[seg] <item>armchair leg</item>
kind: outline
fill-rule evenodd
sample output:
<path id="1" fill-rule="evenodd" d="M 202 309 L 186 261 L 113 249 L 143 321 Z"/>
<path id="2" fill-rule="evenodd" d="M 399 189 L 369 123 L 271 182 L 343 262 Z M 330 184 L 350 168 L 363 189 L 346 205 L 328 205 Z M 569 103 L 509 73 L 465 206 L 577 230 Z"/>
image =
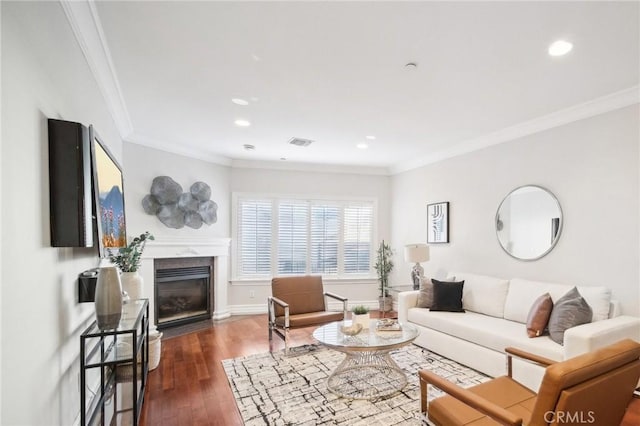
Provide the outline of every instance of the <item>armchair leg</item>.
<path id="1" fill-rule="evenodd" d="M 421 400 L 421 413 L 427 416 L 427 412 L 428 402 L 427 404 L 428 396 L 428 386 L 427 382 L 420 378 Z"/>
<path id="2" fill-rule="evenodd" d="M 289 329 L 287 326 L 284 330 L 284 334 L 285 352 L 285 356 L 289 356 Z"/>

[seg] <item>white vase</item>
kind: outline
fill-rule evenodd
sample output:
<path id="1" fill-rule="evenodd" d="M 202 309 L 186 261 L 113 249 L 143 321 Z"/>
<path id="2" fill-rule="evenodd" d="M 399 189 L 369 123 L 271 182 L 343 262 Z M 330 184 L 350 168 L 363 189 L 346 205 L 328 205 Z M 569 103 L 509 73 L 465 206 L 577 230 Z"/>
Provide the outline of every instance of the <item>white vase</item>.
<path id="1" fill-rule="evenodd" d="M 121 274 L 122 290 L 127 293 L 131 301 L 143 298 L 143 279 L 141 275 L 137 272 L 124 272 Z"/>
<path id="2" fill-rule="evenodd" d="M 119 272 L 116 267 L 104 267 L 99 269 L 95 293 L 95 305 L 97 325 L 100 330 L 109 330 L 117 328 L 121 319 L 122 311 L 122 290 Z"/>
<path id="3" fill-rule="evenodd" d="M 353 325 L 357 324 L 361 324 L 363 329 L 368 329 L 369 327 L 370 319 L 370 315 L 371 314 L 368 313 L 364 314 L 352 314 L 352 323 Z"/>

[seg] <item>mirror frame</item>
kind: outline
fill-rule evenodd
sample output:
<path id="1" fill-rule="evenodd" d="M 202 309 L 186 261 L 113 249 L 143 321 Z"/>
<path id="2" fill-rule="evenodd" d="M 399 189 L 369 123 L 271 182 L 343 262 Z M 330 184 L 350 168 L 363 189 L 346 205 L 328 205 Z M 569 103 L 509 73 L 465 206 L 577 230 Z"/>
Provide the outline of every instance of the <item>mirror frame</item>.
<path id="1" fill-rule="evenodd" d="M 496 238 L 502 250 L 510 256 L 515 259 L 526 262 L 538 260 L 547 255 L 556 245 L 562 233 L 564 225 L 564 213 L 560 204 L 555 194 L 543 186 L 532 184 L 525 184 L 517 187 L 508 193 L 501 201 L 497 209 L 494 220 L 494 227 Z M 518 257 L 508 251 L 502 243 L 498 235 L 499 229 L 498 231 L 499 214 L 502 207 L 507 198 L 515 192 L 523 188 L 526 188 L 531 187 L 543 190 L 551 197 L 556 204 L 560 213 L 560 222 L 556 236 L 547 249 L 537 257 L 529 258 L 524 258 Z"/>

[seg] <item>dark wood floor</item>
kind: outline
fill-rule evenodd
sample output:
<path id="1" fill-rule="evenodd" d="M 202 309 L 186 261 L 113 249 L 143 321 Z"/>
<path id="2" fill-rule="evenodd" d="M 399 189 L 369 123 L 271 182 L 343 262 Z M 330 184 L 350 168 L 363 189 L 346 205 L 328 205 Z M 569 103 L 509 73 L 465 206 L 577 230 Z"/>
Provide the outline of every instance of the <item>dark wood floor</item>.
<path id="1" fill-rule="evenodd" d="M 243 425 L 220 360 L 269 351 L 266 315 L 233 317 L 205 328 L 175 337 L 163 338 L 161 362 L 157 369 L 149 373 L 148 385 L 141 420 L 142 426 L 199 425 L 222 425 L 226 426 Z M 634 399 L 621 426 L 640 426 L 640 399 Z M 292 346 L 315 342 L 311 335 L 314 327 L 291 331 Z M 274 350 L 283 348 L 282 339 L 274 338 Z"/>

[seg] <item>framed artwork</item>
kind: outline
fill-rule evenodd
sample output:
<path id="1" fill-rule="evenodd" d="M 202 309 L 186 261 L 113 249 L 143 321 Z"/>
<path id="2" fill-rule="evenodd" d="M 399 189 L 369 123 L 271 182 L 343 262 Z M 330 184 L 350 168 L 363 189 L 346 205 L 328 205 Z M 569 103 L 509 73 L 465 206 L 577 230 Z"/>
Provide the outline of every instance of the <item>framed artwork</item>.
<path id="1" fill-rule="evenodd" d="M 440 202 L 438 203 L 428 204 L 427 208 L 428 224 L 428 228 L 427 243 L 449 243 L 449 202 Z"/>

